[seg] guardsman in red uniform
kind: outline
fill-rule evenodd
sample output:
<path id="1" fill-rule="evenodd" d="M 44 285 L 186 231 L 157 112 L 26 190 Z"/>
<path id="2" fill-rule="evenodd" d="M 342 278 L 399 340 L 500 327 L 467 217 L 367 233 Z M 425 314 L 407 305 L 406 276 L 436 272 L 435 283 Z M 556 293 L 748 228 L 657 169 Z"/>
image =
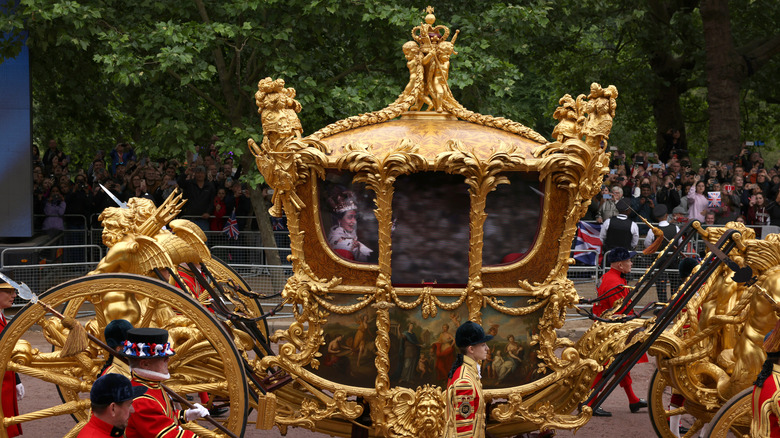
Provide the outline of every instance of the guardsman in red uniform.
<path id="1" fill-rule="evenodd" d="M 24 388 L 18 375 L 11 371 L 7 371 L 3 377 L 2 386 L 2 392 L 0 396 L 2 400 L 2 407 L 3 413 L 7 416 L 19 416 L 18 401 L 24 397 Z M 0 281 L 0 332 L 7 326 L 7 321 L 1 309 L 6 309 L 12 307 L 16 295 L 16 289 L 6 282 Z M 13 437 L 22 435 L 21 424 L 16 424 L 8 427 L 6 430 L 9 437 Z"/>
<path id="2" fill-rule="evenodd" d="M 446 396 L 446 414 L 447 422 L 444 437 L 449 438 L 485 438 L 485 401 L 483 396 L 479 361 L 486 360 L 490 348 L 485 344 L 494 337 L 486 334 L 481 326 L 471 321 L 467 321 L 458 328 L 455 335 L 456 345 L 460 350 L 449 374 Z"/>
<path id="3" fill-rule="evenodd" d="M 146 387 L 133 387 L 129 379 L 123 375 L 110 373 L 98 378 L 94 383 L 90 392 L 90 398 L 92 415 L 89 421 L 79 433 L 78 438 L 96 438 L 123 437 L 130 416 L 133 412 L 132 401 L 146 392 Z"/>
<path id="4" fill-rule="evenodd" d="M 601 278 L 601 283 L 597 290 L 598 297 L 607 296 L 604 300 L 599 301 L 593 305 L 593 314 L 599 317 L 608 310 L 613 308 L 618 300 L 624 299 L 628 294 L 626 275 L 632 270 L 632 258 L 637 254 L 622 247 L 615 247 L 606 254 L 606 261 L 610 268 Z M 620 381 L 620 386 L 624 389 L 629 401 L 629 408 L 632 413 L 636 413 L 641 409 L 648 406 L 647 401 L 636 396 L 632 387 L 632 380 L 630 372 Z M 599 407 L 593 411 L 593 416 L 611 416 L 612 414 Z M 600 372 L 594 381 L 594 385 L 598 383 L 602 376 Z M 645 355 L 637 363 L 648 362 Z"/>
<path id="5" fill-rule="evenodd" d="M 136 328 L 128 331 L 123 352 L 124 356 L 128 358 L 134 387 L 144 387 L 148 390 L 144 395 L 135 399 L 133 403 L 134 412 L 130 418 L 126 432 L 127 438 L 187 438 L 198 437 L 194 433 L 181 427 L 185 423 L 208 415 L 208 409 L 196 403 L 193 409 L 175 410 L 168 395 L 160 384 L 170 378 L 168 367 L 169 357 L 175 354 L 168 341 L 168 331 L 156 328 Z"/>
<path id="6" fill-rule="evenodd" d="M 780 338 L 779 321 L 775 328 L 766 338 L 764 342 L 764 348 L 768 356 L 754 384 L 752 396 L 752 408 L 751 437 L 758 438 L 780 437 Z"/>

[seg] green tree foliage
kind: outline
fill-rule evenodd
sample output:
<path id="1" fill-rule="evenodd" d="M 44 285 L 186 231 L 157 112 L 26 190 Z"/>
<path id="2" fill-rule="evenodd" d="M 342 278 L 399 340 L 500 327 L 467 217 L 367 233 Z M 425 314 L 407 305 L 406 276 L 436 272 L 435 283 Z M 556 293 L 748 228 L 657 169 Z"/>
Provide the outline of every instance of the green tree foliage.
<path id="1" fill-rule="evenodd" d="M 300 116 L 307 134 L 337 119 L 381 108 L 396 98 L 408 79 L 400 46 L 410 38 L 409 29 L 422 21 L 424 4 L 407 0 L 397 2 L 325 0 L 186 2 L 136 1 L 77 2 L 70 0 L 23 0 L 3 15 L 2 30 L 26 30 L 32 59 L 36 138 L 41 145 L 50 137 L 60 138 L 69 153 L 89 159 L 96 149 L 108 149 L 118 140 L 130 140 L 141 153 L 179 157 L 218 134 L 221 148 L 242 155 L 248 137 L 262 137 L 253 97 L 258 79 L 268 76 L 285 79 L 297 92 L 304 109 Z M 587 93 L 591 81 L 616 85 L 620 91 L 619 112 L 610 142 L 630 150 L 650 150 L 668 128 L 687 127 L 689 146 L 706 154 L 707 111 L 703 36 L 699 0 L 651 1 L 636 3 L 613 0 L 526 0 L 515 4 L 459 0 L 436 6 L 437 23 L 460 30 L 450 78 L 454 94 L 468 109 L 520 121 L 549 137 L 555 122 L 551 115 L 561 95 Z M 777 59 L 771 58 L 741 84 L 742 130 L 769 141 L 777 124 L 775 106 L 780 94 L 776 81 Z M 737 47 L 750 47 L 755 40 L 775 37 L 779 6 L 768 0 L 735 0 L 731 12 L 733 38 Z M 19 47 L 7 41 L 0 46 L 2 57 L 12 56 Z"/>

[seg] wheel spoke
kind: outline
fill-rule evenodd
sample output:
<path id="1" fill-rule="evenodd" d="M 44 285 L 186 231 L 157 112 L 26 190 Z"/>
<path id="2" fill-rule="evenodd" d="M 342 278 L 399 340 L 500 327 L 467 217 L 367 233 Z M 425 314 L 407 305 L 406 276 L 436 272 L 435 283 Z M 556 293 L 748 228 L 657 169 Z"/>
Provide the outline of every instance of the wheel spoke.
<path id="1" fill-rule="evenodd" d="M 211 400 L 209 406 L 216 400 L 226 401 L 230 407 L 229 415 L 218 420 L 237 435 L 241 435 L 245 429 L 249 402 L 242 358 L 233 341 L 233 335 L 206 309 L 184 292 L 162 282 L 141 276 L 125 274 L 102 274 L 68 281 L 42 294 L 39 299 L 69 315 L 77 315 L 85 307 L 94 305 L 96 316 L 86 323 L 88 332 L 102 338 L 108 314 L 113 318 L 125 317 L 136 327 L 158 327 L 168 329 L 176 355 L 171 362 L 171 384 L 179 394 L 208 393 Z M 59 352 L 68 332 L 56 318 L 46 318 L 40 307 L 28 306 L 20 311 L 3 332 L 0 344 L 0 372 L 15 371 L 29 378 L 55 385 L 56 389 L 40 396 L 60 398 L 47 404 L 48 408 L 4 418 L 0 406 L 0 435 L 11 425 L 62 416 L 72 415 L 80 423 L 57 427 L 63 435 L 75 438 L 89 418 L 90 401 L 81 397 L 88 393 L 107 354 L 91 343 L 86 351 L 69 358 L 59 357 Z M 23 338 L 35 324 L 43 328 L 43 346 L 37 339 L 34 346 Z M 201 436 L 223 436 L 202 426 L 191 422 Z M 123 310 L 122 295 L 134 301 Z M 111 312 L 105 312 L 104 305 L 110 302 L 104 298 L 110 294 Z M 40 353 L 48 348 L 54 349 L 52 353 Z M 38 424 L 31 424 L 30 428 L 35 429 Z"/>
<path id="2" fill-rule="evenodd" d="M 64 434 L 64 438 L 76 438 L 83 428 L 86 425 L 87 421 L 81 421 L 75 425 L 65 436 Z"/>
<path id="3" fill-rule="evenodd" d="M 83 381 L 77 378 L 53 372 L 53 370 L 45 369 L 41 369 L 9 362 L 8 367 L 9 370 L 51 383 L 64 388 L 77 391 L 83 391 L 86 389 Z"/>
<path id="4" fill-rule="evenodd" d="M 9 426 L 26 422 L 62 415 L 70 415 L 82 410 L 88 409 L 90 405 L 90 400 L 81 400 L 79 401 L 72 401 L 48 408 L 11 417 L 5 417 L 3 420 L 3 426 L 7 428 Z"/>

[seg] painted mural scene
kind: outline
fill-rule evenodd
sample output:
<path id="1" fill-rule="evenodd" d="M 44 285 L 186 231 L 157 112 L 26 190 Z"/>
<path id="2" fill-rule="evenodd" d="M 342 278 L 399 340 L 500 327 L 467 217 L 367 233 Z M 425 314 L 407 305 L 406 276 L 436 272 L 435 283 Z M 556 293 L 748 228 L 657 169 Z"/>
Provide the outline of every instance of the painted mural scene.
<path id="1" fill-rule="evenodd" d="M 455 334 L 458 327 L 468 320 L 467 315 L 456 312 L 443 312 L 435 317 L 424 319 L 420 311 L 405 312 L 396 310 L 391 312 L 389 357 L 390 361 L 389 377 L 392 384 L 414 388 L 425 385 L 446 385 L 451 368 L 460 352 L 456 343 Z M 320 368 L 314 373 L 346 385 L 372 387 L 377 377 L 377 372 L 373 360 L 376 356 L 376 313 L 371 311 L 351 316 L 332 316 L 324 328 L 324 344 L 319 348 L 322 358 Z M 517 386 L 531 382 L 536 377 L 537 363 L 535 350 L 530 344 L 536 324 L 528 323 L 510 324 L 512 319 L 487 311 L 482 323 L 487 327 L 486 333 L 494 338 L 489 344 L 490 353 L 483 363 L 482 385 L 486 388 L 497 388 L 501 386 Z M 514 332 L 504 333 L 504 329 L 510 327 Z"/>
<path id="2" fill-rule="evenodd" d="M 133 4 L 24 0 L 1 9 L 0 178 L 6 188 L 0 195 L 0 437 L 296 437 L 533 438 L 559 436 L 780 437 L 780 150 L 777 145 L 780 4 L 715 0 L 679 2 L 562 1 L 429 5 L 400 2 L 144 2 Z"/>

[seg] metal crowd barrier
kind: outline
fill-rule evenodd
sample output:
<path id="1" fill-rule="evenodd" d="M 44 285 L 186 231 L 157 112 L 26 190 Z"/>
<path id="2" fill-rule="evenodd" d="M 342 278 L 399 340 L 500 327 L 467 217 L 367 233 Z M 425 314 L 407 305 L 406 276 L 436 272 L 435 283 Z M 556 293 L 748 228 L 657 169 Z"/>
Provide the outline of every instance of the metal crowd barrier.
<path id="1" fill-rule="evenodd" d="M 82 276 L 94 269 L 104 254 L 101 248 L 96 245 L 73 245 L 71 246 L 50 246 L 7 248 L 0 252 L 0 270 L 16 281 L 26 283 L 33 292 L 40 293 L 68 280 Z M 23 306 L 27 302 L 18 297 L 14 301 L 14 306 Z"/>
<path id="2" fill-rule="evenodd" d="M 70 246 L 77 245 L 86 245 L 91 244 L 89 227 L 86 216 L 77 214 L 66 214 L 62 216 L 65 228 L 61 230 L 62 234 L 60 241 L 62 245 L 66 245 Z M 34 215 L 33 218 L 34 229 L 37 231 L 42 231 L 41 226 L 46 215 Z"/>
<path id="3" fill-rule="evenodd" d="M 0 254 L 0 270 L 18 280 L 27 283 L 35 292 L 41 292 L 64 281 L 81 276 L 92 270 L 108 250 L 102 243 L 102 232 L 95 214 L 89 220 L 84 215 L 64 215 L 66 227 L 57 241 L 64 245 L 5 249 Z M 260 231 L 250 229 L 239 231 L 239 239 L 230 239 L 223 231 L 206 231 L 207 243 L 214 256 L 223 260 L 245 278 L 254 291 L 270 295 L 280 291 L 286 281 L 292 274 L 292 267 L 285 264 L 290 251 L 290 242 L 288 230 L 274 230 L 276 248 L 262 246 Z M 603 262 L 595 265 L 572 264 L 568 270 L 568 278 L 577 283 L 597 281 L 609 267 Z M 637 255 L 630 276 L 636 279 L 645 272 L 657 254 L 651 256 Z M 686 256 L 703 255 L 706 248 L 698 235 L 684 252 Z M 756 231 L 757 238 L 764 238 L 767 234 L 780 232 L 780 226 L 748 226 Z M 268 265 L 266 251 L 278 251 L 282 265 Z M 572 250 L 571 255 L 586 253 L 598 253 L 597 250 Z M 644 247 L 644 236 L 640 236 L 636 251 L 641 252 Z M 250 220 L 246 224 L 253 225 L 254 216 L 243 216 L 236 219 Z M 672 275 L 676 275 L 677 267 L 666 270 Z M 282 300 L 278 297 L 268 302 L 277 303 Z M 17 298 L 15 305 L 21 305 L 24 301 Z M 36 214 L 36 220 L 44 217 Z"/>
<path id="4" fill-rule="evenodd" d="M 567 277 L 575 283 L 588 282 L 593 282 L 597 281 L 601 274 L 601 271 L 597 260 L 596 264 L 592 265 L 583 264 L 569 265 Z M 576 255 L 589 254 L 594 254 L 598 261 L 599 250 L 572 250 L 570 254 L 572 258 Z"/>
<path id="5" fill-rule="evenodd" d="M 645 273 L 655 259 L 661 253 L 658 252 L 648 255 L 642 253 L 645 247 L 644 244 L 644 240 L 641 236 L 637 247 L 632 250 L 637 252 L 637 255 L 632 259 L 633 263 L 630 275 L 633 278 L 637 278 Z M 698 244 L 683 250 L 683 255 L 687 257 L 697 256 L 701 255 L 698 249 L 699 245 Z M 602 273 L 609 269 L 606 262 L 606 257 L 603 257 L 600 268 Z M 676 273 L 677 271 L 677 266 L 670 266 L 665 272 Z M 702 246 L 703 246 L 703 242 L 699 242 Z"/>

